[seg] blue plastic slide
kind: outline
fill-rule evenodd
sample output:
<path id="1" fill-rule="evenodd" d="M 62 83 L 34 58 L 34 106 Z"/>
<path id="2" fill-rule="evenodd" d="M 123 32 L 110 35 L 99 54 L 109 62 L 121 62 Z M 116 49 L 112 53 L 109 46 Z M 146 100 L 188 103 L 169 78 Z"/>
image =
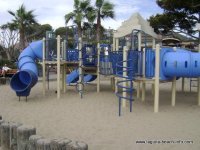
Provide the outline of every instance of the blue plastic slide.
<path id="1" fill-rule="evenodd" d="M 77 69 L 73 71 L 68 75 L 67 75 L 66 79 L 66 83 L 68 84 L 75 83 L 79 80 L 79 73 L 78 69 Z M 90 82 L 96 79 L 96 77 L 98 76 L 94 75 L 86 74 L 88 75 L 84 75 L 84 80 L 85 84 L 86 82 Z"/>
<path id="2" fill-rule="evenodd" d="M 41 39 L 40 41 L 36 41 L 31 43 L 28 47 L 23 50 L 18 59 L 18 64 L 19 72 L 18 72 L 14 75 L 13 76 L 10 83 L 11 88 L 16 92 L 17 96 L 29 96 L 31 89 L 37 82 L 38 80 L 38 71 L 37 66 L 35 62 L 36 59 L 42 59 L 42 53 L 43 43 Z"/>

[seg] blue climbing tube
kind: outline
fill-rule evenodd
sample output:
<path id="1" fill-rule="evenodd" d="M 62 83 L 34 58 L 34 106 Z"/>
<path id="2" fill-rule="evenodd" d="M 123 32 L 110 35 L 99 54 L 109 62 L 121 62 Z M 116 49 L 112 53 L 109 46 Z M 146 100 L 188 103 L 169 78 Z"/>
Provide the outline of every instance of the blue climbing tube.
<path id="1" fill-rule="evenodd" d="M 43 43 L 41 39 L 40 41 L 36 41 L 31 43 L 28 47 L 23 50 L 18 59 L 18 66 L 19 72 L 18 72 L 14 75 L 13 76 L 10 83 L 11 88 L 16 92 L 17 96 L 29 96 L 31 89 L 37 82 L 38 80 L 38 71 L 37 66 L 35 62 L 36 59 L 42 59 L 42 53 Z"/>
<path id="2" fill-rule="evenodd" d="M 200 75 L 200 53 L 195 52 L 187 51 L 183 49 L 178 49 L 175 51 L 166 53 L 163 58 L 162 65 L 162 70 L 164 75 L 168 77 L 175 77 L 173 76 L 180 77 L 189 77 L 187 78 L 194 77 L 199 77 Z"/>
<path id="3" fill-rule="evenodd" d="M 200 53 L 196 52 L 192 52 L 187 50 L 183 48 L 176 48 L 176 50 L 175 50 L 171 47 L 162 47 L 160 53 L 160 80 L 170 80 L 174 77 L 180 77 L 195 78 L 200 76 Z M 145 63 L 146 65 L 145 70 L 145 74 L 147 78 L 150 78 L 154 77 L 155 71 L 155 51 L 154 51 L 151 49 L 147 49 L 146 52 Z"/>

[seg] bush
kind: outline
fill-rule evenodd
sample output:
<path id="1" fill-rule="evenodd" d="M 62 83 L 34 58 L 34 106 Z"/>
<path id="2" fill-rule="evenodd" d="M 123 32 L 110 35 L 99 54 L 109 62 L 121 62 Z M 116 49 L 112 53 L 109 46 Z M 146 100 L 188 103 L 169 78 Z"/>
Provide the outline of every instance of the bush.
<path id="1" fill-rule="evenodd" d="M 1 60 L 0 61 L 0 68 L 2 68 L 6 63 L 8 67 L 13 69 L 17 69 L 17 65 L 15 61 L 11 61 L 3 59 Z"/>

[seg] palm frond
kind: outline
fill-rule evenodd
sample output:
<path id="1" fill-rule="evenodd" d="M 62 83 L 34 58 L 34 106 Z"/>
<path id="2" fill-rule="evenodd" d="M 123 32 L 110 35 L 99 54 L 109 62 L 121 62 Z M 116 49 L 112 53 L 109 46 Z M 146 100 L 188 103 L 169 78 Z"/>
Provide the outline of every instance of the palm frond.
<path id="1" fill-rule="evenodd" d="M 65 22 L 66 24 L 72 19 L 76 16 L 75 15 L 73 12 L 71 12 L 65 15 Z"/>

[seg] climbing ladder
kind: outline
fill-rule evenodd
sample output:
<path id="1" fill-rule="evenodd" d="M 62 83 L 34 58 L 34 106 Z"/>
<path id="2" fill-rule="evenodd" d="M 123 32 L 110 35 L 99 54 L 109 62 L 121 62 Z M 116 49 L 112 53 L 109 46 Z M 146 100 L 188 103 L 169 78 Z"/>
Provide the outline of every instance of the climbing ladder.
<path id="1" fill-rule="evenodd" d="M 118 90 L 116 94 L 119 100 L 119 116 L 121 116 L 121 104 L 122 100 L 128 100 L 130 105 L 130 112 L 132 112 L 132 104 L 134 100 L 133 95 L 134 90 L 133 83 L 134 80 L 136 76 L 141 76 L 142 74 L 141 69 L 140 69 L 143 64 L 142 63 L 142 57 L 143 53 L 139 51 L 137 51 L 129 50 L 128 53 L 127 60 L 123 61 L 118 61 L 116 64 L 116 76 L 121 79 L 121 80 L 117 82 L 116 87 L 117 85 Z M 125 67 L 124 64 L 127 64 Z"/>

